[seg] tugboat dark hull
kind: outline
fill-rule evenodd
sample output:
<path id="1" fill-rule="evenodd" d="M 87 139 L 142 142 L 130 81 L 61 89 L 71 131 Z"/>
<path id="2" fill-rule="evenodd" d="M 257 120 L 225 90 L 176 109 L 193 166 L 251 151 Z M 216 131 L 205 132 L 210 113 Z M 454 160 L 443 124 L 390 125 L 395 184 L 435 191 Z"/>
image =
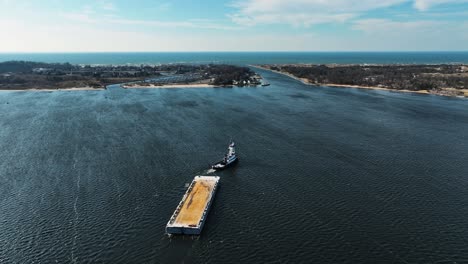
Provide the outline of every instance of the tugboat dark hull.
<path id="1" fill-rule="evenodd" d="M 224 170 L 231 167 L 237 163 L 239 159 L 240 158 L 236 158 L 235 160 L 228 164 L 225 164 L 224 161 L 222 161 L 218 162 L 213 165 L 212 164 L 212 169 L 219 171 Z"/>

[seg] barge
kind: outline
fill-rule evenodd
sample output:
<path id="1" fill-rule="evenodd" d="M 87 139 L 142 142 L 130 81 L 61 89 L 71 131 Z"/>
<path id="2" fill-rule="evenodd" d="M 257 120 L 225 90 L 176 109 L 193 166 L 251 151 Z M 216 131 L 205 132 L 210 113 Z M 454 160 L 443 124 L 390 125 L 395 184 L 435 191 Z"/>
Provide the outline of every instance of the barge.
<path id="1" fill-rule="evenodd" d="M 199 235 L 201 232 L 205 222 L 216 192 L 220 178 L 217 176 L 196 176 L 188 188 L 182 199 L 168 222 L 166 226 L 166 233 L 176 235 Z"/>

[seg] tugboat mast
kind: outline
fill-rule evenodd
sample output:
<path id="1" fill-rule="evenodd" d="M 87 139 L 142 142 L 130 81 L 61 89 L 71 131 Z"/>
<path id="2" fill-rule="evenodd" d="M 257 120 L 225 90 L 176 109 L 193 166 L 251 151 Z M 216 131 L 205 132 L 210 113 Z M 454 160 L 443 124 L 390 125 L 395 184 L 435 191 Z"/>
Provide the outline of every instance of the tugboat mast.
<path id="1" fill-rule="evenodd" d="M 228 149 L 228 156 L 232 156 L 235 155 L 235 144 L 231 139 L 231 142 Z"/>

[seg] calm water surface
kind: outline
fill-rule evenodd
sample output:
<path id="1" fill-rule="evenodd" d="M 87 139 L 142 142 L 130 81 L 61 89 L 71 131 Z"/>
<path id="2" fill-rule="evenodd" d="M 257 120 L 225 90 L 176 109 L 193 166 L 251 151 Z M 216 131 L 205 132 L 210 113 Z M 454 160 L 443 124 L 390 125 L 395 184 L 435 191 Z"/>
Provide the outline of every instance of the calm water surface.
<path id="1" fill-rule="evenodd" d="M 113 87 L 105 91 L 0 92 L 0 259 L 2 263 L 253 263 L 267 262 L 280 263 L 468 263 L 468 101 L 463 99 L 353 89 L 308 87 L 294 80 L 272 73 L 261 72 L 272 86 L 259 88 L 205 89 L 123 89 Z M 184 184 L 190 182 L 195 175 L 206 173 L 207 164 L 221 158 L 231 136 L 236 139 L 241 160 L 236 168 L 220 173 L 221 184 L 204 230 L 199 238 L 178 237 L 170 239 L 164 233 L 164 227 L 184 192 Z"/>
<path id="2" fill-rule="evenodd" d="M 249 64 L 300 63 L 331 64 L 329 63 L 348 63 L 362 64 L 366 63 L 381 64 L 401 63 L 404 64 L 426 64 L 449 63 L 463 63 L 468 64 L 468 51 L 462 51 L 458 52 L 151 52 L 129 53 L 20 53 L 0 53 L 0 61 L 19 60 L 49 62 L 67 62 L 77 64 L 149 64 L 172 63 L 216 63 Z"/>

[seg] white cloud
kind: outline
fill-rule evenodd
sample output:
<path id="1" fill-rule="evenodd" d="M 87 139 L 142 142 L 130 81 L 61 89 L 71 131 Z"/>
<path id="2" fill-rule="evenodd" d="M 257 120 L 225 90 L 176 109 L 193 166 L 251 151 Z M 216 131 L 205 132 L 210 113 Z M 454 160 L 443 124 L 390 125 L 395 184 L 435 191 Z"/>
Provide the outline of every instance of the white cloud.
<path id="1" fill-rule="evenodd" d="M 102 6 L 103 9 L 109 11 L 115 11 L 116 9 L 115 5 L 112 3 L 104 3 Z"/>
<path id="2" fill-rule="evenodd" d="M 353 22 L 353 29 L 362 31 L 368 33 L 375 33 L 389 35 L 387 34 L 396 35 L 400 35 L 400 36 L 406 32 L 412 33 L 416 32 L 423 33 L 433 32 L 438 28 L 444 25 L 447 25 L 447 22 L 441 22 L 428 20 L 408 21 L 394 21 L 386 19 L 364 19 Z"/>
<path id="3" fill-rule="evenodd" d="M 392 6 L 407 1 L 405 0 L 388 0 L 384 1 L 368 0 L 355 1 L 343 0 L 287 0 L 289 1 L 281 0 L 245 0 L 233 5 L 242 8 L 244 13 L 265 12 L 290 11 L 308 11 L 345 12 L 350 12 L 363 11 Z"/>
<path id="4" fill-rule="evenodd" d="M 238 10 L 234 14 L 227 15 L 237 24 L 252 26 L 260 24 L 287 24 L 295 26 L 308 26 L 316 24 L 331 23 L 342 23 L 358 17 L 371 11 L 396 6 L 403 3 L 413 3 L 414 8 L 420 11 L 426 11 L 435 6 L 453 4 L 467 3 L 468 0 L 363 0 L 359 1 L 345 0 L 240 0 L 231 5 Z"/>
<path id="5" fill-rule="evenodd" d="M 116 5 L 112 2 L 107 0 L 99 0 L 98 3 L 99 3 L 99 7 L 106 11 L 110 11 L 112 12 L 117 10 L 117 9 Z"/>
<path id="6" fill-rule="evenodd" d="M 414 8 L 415 8 L 420 11 L 426 11 L 430 9 L 432 7 L 445 4 L 453 4 L 468 3 L 468 0 L 414 0 Z"/>
<path id="7" fill-rule="evenodd" d="M 235 14 L 228 16 L 237 24 L 247 26 L 251 26 L 259 24 L 273 24 L 282 23 L 289 24 L 295 26 L 303 26 L 307 27 L 311 25 L 326 23 L 330 23 L 334 22 L 341 23 L 346 21 L 357 16 L 353 13 L 333 14 L 324 14 L 302 13 L 291 14 L 271 13 L 262 14 L 247 16 L 240 14 Z"/>
<path id="8" fill-rule="evenodd" d="M 150 20 L 129 19 L 120 17 L 116 15 L 102 15 L 98 16 L 92 13 L 84 11 L 85 12 L 69 12 L 61 13 L 60 16 L 71 22 L 94 24 L 98 27 L 103 25 L 110 26 L 114 25 L 121 26 L 143 26 L 153 28 L 181 28 L 202 29 L 225 30 L 236 30 L 241 29 L 237 26 L 224 25 L 215 21 L 207 19 L 197 19 L 181 21 L 172 21 Z"/>
<path id="9" fill-rule="evenodd" d="M 230 16 L 233 21 L 239 24 L 246 25 L 286 23 L 296 26 L 308 26 L 316 24 L 338 22 L 343 22 L 356 17 L 363 12 L 392 6 L 408 1 L 406 0 L 388 0 L 384 1 L 370 0 L 353 1 L 345 0 L 274 0 L 245 0 L 232 5 L 239 10 Z"/>

